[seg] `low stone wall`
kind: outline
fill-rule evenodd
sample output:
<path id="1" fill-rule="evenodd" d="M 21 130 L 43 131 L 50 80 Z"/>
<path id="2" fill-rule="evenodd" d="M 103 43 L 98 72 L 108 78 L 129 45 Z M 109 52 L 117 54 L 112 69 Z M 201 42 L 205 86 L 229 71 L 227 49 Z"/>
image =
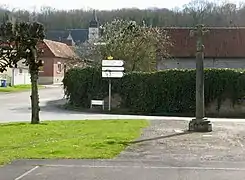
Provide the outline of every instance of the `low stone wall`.
<path id="1" fill-rule="evenodd" d="M 63 77 L 59 76 L 54 76 L 56 77 L 51 76 L 47 77 L 49 76 L 40 76 L 38 80 L 38 83 L 41 85 L 57 84 L 58 84 L 62 83 Z"/>
<path id="2" fill-rule="evenodd" d="M 53 77 L 52 76 L 48 77 L 44 76 L 39 76 L 38 83 L 41 85 L 46 85 L 53 84 Z"/>
<path id="3" fill-rule="evenodd" d="M 208 107 L 206 107 L 206 114 L 209 115 L 220 117 L 245 117 L 245 100 L 243 99 L 238 102 L 234 104 L 233 104 L 232 100 L 228 99 L 227 99 L 223 101 L 222 100 L 220 108 L 218 110 L 218 101 L 216 100 L 208 105 Z"/>
<path id="4" fill-rule="evenodd" d="M 116 108 L 120 108 L 120 105 L 122 100 L 119 94 L 112 94 L 111 101 L 111 108 L 115 109 Z M 105 107 L 108 107 L 109 98 L 108 95 L 105 99 L 104 97 Z"/>
<path id="5" fill-rule="evenodd" d="M 220 108 L 218 110 L 218 100 L 216 100 L 208 105 L 205 109 L 205 113 L 207 116 L 218 117 L 228 117 L 239 118 L 244 117 L 245 119 L 245 99 L 242 99 L 238 102 L 233 105 L 233 104 L 232 100 L 228 99 L 227 99 L 223 101 L 222 100 Z M 112 94 L 111 105 L 112 108 L 115 109 L 119 108 L 120 110 L 120 105 L 122 100 L 119 94 Z M 106 109 L 108 106 L 108 97 L 107 97 L 105 98 L 104 99 Z"/>

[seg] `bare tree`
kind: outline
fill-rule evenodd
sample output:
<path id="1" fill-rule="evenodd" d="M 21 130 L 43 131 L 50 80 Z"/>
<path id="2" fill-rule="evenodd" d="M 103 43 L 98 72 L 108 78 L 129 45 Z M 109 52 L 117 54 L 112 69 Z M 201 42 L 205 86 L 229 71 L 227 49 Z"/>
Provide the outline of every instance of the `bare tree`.
<path id="1" fill-rule="evenodd" d="M 205 20 L 212 12 L 215 6 L 215 4 L 213 3 L 211 3 L 206 0 L 192 0 L 191 2 L 185 5 L 184 6 L 184 13 L 185 13 L 189 14 L 192 19 L 193 26 L 195 26 L 197 24 L 203 24 Z"/>

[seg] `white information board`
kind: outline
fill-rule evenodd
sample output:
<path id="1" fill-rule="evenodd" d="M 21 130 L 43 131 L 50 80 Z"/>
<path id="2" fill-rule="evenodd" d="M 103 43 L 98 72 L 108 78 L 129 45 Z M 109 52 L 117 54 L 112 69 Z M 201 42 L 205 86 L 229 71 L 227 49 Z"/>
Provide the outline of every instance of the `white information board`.
<path id="1" fill-rule="evenodd" d="M 124 65 L 124 61 L 122 60 L 102 60 L 102 66 L 106 67 L 107 66 L 112 67 L 110 66 L 115 67 L 119 67 Z"/>
<path id="2" fill-rule="evenodd" d="M 124 71 L 124 67 L 102 67 L 102 71 Z"/>
<path id="3" fill-rule="evenodd" d="M 102 77 L 107 78 L 122 78 L 124 74 L 123 72 L 116 72 L 102 71 Z"/>

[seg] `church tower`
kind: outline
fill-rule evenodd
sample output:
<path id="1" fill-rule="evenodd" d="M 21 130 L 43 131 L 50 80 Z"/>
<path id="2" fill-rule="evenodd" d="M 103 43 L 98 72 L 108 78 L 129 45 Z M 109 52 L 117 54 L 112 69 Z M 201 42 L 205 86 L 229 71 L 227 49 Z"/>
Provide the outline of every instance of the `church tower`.
<path id="1" fill-rule="evenodd" d="M 92 41 L 96 41 L 99 37 L 99 23 L 97 19 L 96 11 L 94 9 L 93 12 L 93 17 L 89 24 L 89 33 L 88 37 L 90 42 Z"/>
<path id="2" fill-rule="evenodd" d="M 70 30 L 69 33 L 69 34 L 67 38 L 66 37 L 67 45 L 72 46 L 76 45 L 75 44 L 75 43 L 72 37 L 71 32 Z"/>

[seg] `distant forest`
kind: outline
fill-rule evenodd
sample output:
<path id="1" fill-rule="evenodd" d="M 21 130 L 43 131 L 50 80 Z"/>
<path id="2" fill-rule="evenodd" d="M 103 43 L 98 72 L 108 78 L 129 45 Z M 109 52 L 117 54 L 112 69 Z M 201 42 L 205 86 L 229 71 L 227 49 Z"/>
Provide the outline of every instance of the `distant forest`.
<path id="1" fill-rule="evenodd" d="M 142 9 L 122 9 L 107 11 L 97 11 L 97 17 L 101 24 L 104 24 L 105 22 L 109 22 L 116 18 L 120 18 L 128 20 L 133 20 L 139 23 L 144 23 L 148 26 L 156 27 L 155 26 L 161 27 L 166 26 L 177 26 L 182 27 L 193 26 L 199 23 L 202 23 L 208 26 L 245 26 L 245 3 L 238 6 L 236 4 L 228 3 L 219 4 L 208 2 L 204 0 L 194 0 L 188 4 L 187 4 L 180 9 L 148 9 L 140 10 Z M 81 9 L 75 10 L 56 10 L 52 8 L 48 7 L 43 7 L 40 12 L 36 13 L 23 10 L 19 10 L 11 11 L 15 18 L 20 19 L 26 21 L 33 19 L 38 21 L 44 24 L 45 28 L 49 30 L 60 30 L 73 28 L 88 28 L 88 24 L 92 17 L 92 10 L 85 11 Z M 3 5 L 0 9 L 0 21 L 2 21 L 5 13 L 7 10 Z"/>

